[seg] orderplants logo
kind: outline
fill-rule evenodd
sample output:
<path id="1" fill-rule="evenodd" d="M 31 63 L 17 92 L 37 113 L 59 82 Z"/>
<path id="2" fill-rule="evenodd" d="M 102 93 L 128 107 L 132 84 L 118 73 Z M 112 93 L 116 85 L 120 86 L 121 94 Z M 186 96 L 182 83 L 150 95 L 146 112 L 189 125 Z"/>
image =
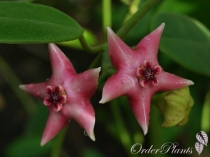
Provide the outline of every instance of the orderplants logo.
<path id="1" fill-rule="evenodd" d="M 208 142 L 208 137 L 206 133 L 204 131 L 200 131 L 200 132 L 196 134 L 196 139 L 198 140 L 195 144 L 195 148 L 199 155 L 200 155 L 203 150 L 205 144 L 206 147 Z"/>

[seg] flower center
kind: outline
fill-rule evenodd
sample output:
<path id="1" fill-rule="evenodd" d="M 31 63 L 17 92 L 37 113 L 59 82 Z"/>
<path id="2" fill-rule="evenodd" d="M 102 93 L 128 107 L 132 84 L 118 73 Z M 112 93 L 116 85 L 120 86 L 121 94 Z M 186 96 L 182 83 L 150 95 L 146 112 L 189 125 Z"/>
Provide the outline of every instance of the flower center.
<path id="1" fill-rule="evenodd" d="M 64 89 L 61 85 L 58 85 L 54 87 L 50 86 L 47 86 L 46 88 L 46 92 L 49 96 L 44 99 L 44 104 L 47 106 L 52 106 L 54 110 L 55 111 L 57 112 L 61 110 L 63 106 L 66 102 L 67 100 L 67 96 Z"/>
<path id="2" fill-rule="evenodd" d="M 150 83 L 155 86 L 157 86 L 159 83 L 159 81 L 157 77 L 155 76 L 160 73 L 162 69 L 159 65 L 153 66 L 151 64 L 148 60 L 145 60 L 139 68 L 138 66 L 136 73 L 137 79 L 138 79 L 141 86 L 144 87 L 148 87 Z"/>

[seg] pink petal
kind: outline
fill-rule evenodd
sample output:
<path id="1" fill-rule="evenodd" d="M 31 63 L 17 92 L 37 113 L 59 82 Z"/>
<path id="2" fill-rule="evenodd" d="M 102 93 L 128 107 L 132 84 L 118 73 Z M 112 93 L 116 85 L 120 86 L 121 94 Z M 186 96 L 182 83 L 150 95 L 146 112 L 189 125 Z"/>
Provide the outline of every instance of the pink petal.
<path id="1" fill-rule="evenodd" d="M 140 67 L 138 67 L 137 70 L 136 74 L 137 78 L 140 78 L 144 76 L 144 68 Z"/>
<path id="2" fill-rule="evenodd" d="M 88 98 L 94 94 L 97 88 L 98 83 L 98 79 L 101 68 L 99 67 L 100 68 L 91 69 L 79 74 L 75 75 L 71 81 L 70 84 L 67 80 L 66 83 L 65 82 L 66 86 L 67 87 L 71 88 L 72 94 L 78 96 L 78 95 L 82 96 L 86 98 Z"/>
<path id="3" fill-rule="evenodd" d="M 159 81 L 159 91 L 164 91 L 173 90 L 185 87 L 185 86 L 189 86 L 195 84 L 190 80 L 188 80 L 177 76 L 170 73 L 164 72 L 164 71 L 159 74 L 158 75 L 157 77 Z"/>
<path id="4" fill-rule="evenodd" d="M 150 83 L 150 81 L 146 79 L 143 79 L 139 80 L 140 85 L 145 88 L 149 87 Z"/>
<path id="5" fill-rule="evenodd" d="M 45 98 L 43 102 L 45 104 L 43 105 L 50 106 L 52 105 L 51 101 L 49 97 Z"/>
<path id="6" fill-rule="evenodd" d="M 125 44 L 111 29 L 112 28 L 107 27 L 108 37 L 108 41 L 109 49 L 108 54 L 109 52 L 110 57 L 115 68 L 118 69 L 121 67 L 128 65 L 130 65 L 132 62 L 132 53 L 133 55 L 132 49 Z"/>
<path id="7" fill-rule="evenodd" d="M 146 135 L 148 131 L 149 122 L 150 104 L 151 97 L 152 93 L 147 90 L 149 88 L 145 89 L 144 90 L 144 91 L 134 93 L 128 96 L 129 103 L 132 110 L 136 118 L 144 133 L 144 135 Z"/>
<path id="8" fill-rule="evenodd" d="M 54 90 L 55 89 L 51 86 L 47 86 L 46 89 L 46 93 L 50 95 L 51 93 L 52 95 L 52 93 Z"/>
<path id="9" fill-rule="evenodd" d="M 48 95 L 45 90 L 46 88 L 46 82 L 42 83 L 32 84 L 33 83 L 26 85 L 19 85 L 19 88 L 26 92 L 27 92 L 33 95 L 34 96 L 39 98 L 43 100 L 44 98 L 48 97 Z"/>
<path id="10" fill-rule="evenodd" d="M 80 100 L 78 100 L 74 103 L 76 104 L 67 105 L 67 103 L 62 110 L 63 114 L 67 117 L 71 117 L 72 118 L 77 122 L 78 122 L 80 126 L 84 129 L 88 136 L 94 141 L 95 141 L 94 131 L 95 119 L 95 113 L 93 108 L 90 102 L 87 100 L 80 98 Z"/>
<path id="11" fill-rule="evenodd" d="M 152 67 L 152 66 L 149 60 L 144 60 L 143 65 L 143 67 L 147 69 L 151 69 Z"/>
<path id="12" fill-rule="evenodd" d="M 65 76 L 65 73 L 75 74 L 76 73 L 74 68 L 72 64 L 68 58 L 66 56 L 55 44 L 52 43 L 48 45 L 49 47 L 50 58 L 51 62 L 52 69 L 53 75 L 52 73 L 52 78 L 58 79 L 59 78 L 61 79 L 64 74 Z"/>
<path id="13" fill-rule="evenodd" d="M 157 60 L 157 55 L 158 51 L 159 43 L 160 38 L 165 25 L 163 22 L 161 25 L 148 35 L 143 38 L 137 45 L 135 49 L 135 51 L 139 52 L 142 58 L 142 56 L 146 56 L 148 57 L 144 59 L 147 59 L 149 58 L 149 61 L 152 61 Z"/>
<path id="14" fill-rule="evenodd" d="M 111 100 L 120 96 L 126 95 L 129 90 L 132 90 L 132 88 L 135 88 L 136 84 L 138 84 L 137 78 L 134 79 L 133 77 L 126 74 L 125 72 L 121 71 L 122 72 L 118 72 L 111 76 L 106 82 L 103 88 L 102 94 L 102 98 L 99 103 L 105 103 Z"/>
<path id="15" fill-rule="evenodd" d="M 47 120 L 43 135 L 41 141 L 41 146 L 45 145 L 48 142 L 58 134 L 68 123 L 68 119 L 67 119 L 61 114 L 59 113 L 61 112 L 55 112 L 52 107 L 49 107 L 49 113 L 48 120 Z"/>
<path id="16" fill-rule="evenodd" d="M 154 68 L 154 73 L 155 75 L 159 74 L 162 70 L 162 67 L 159 65 L 158 65 L 154 66 L 153 70 Z"/>
<path id="17" fill-rule="evenodd" d="M 155 86 L 159 85 L 159 81 L 155 76 L 152 81 L 152 84 Z"/>
<path id="18" fill-rule="evenodd" d="M 53 105 L 53 110 L 56 112 L 58 112 L 62 109 L 63 105 L 64 104 L 58 103 L 54 104 Z"/>

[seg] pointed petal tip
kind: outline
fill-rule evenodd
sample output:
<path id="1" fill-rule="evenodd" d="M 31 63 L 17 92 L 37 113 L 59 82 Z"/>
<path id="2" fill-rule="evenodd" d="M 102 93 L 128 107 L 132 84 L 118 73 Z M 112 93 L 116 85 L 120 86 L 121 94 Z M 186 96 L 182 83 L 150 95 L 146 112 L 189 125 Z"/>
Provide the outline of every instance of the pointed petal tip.
<path id="1" fill-rule="evenodd" d="M 42 138 L 40 144 L 41 147 L 45 145 L 48 141 L 46 141 L 46 140 Z"/>
<path id="2" fill-rule="evenodd" d="M 92 141 L 93 141 L 97 140 L 95 138 L 94 132 L 89 136 Z"/>
<path id="3" fill-rule="evenodd" d="M 194 85 L 194 82 L 190 80 L 188 80 L 188 84 L 190 85 Z"/>
<path id="4" fill-rule="evenodd" d="M 159 24 L 161 25 L 157 27 L 156 30 L 160 30 L 158 31 L 162 32 L 165 26 L 165 23 L 161 23 L 163 24 Z"/>
<path id="5" fill-rule="evenodd" d="M 105 102 L 102 98 L 99 102 L 100 104 L 104 104 Z"/>
<path id="6" fill-rule="evenodd" d="M 25 89 L 25 85 L 21 85 L 23 84 L 19 85 L 19 88 L 23 90 Z"/>
<path id="7" fill-rule="evenodd" d="M 100 73 L 101 69 L 101 67 L 97 67 L 99 68 L 95 68 L 95 72 L 98 73 Z"/>
<path id="8" fill-rule="evenodd" d="M 146 125 L 142 125 L 141 127 L 143 131 L 144 137 L 148 132 L 148 126 Z"/>

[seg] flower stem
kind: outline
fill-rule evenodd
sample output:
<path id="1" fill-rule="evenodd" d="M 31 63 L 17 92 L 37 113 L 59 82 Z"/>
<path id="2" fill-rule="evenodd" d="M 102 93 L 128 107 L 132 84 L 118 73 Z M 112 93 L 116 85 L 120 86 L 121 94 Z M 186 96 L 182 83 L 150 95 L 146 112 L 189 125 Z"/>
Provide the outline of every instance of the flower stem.
<path id="1" fill-rule="evenodd" d="M 36 106 L 36 105 L 33 100 L 32 100 L 30 96 L 29 96 L 25 93 L 19 89 L 17 88 L 21 83 L 21 82 L 14 72 L 13 71 L 2 57 L 0 57 L 0 72 L 4 78 L 17 96 L 21 102 L 21 103 L 28 114 L 30 114 L 35 110 Z"/>
<path id="2" fill-rule="evenodd" d="M 102 5 L 103 9 L 103 29 L 105 35 L 106 33 L 106 28 L 107 26 L 111 27 L 111 0 L 103 0 L 103 5 L 102 3 L 103 7 Z"/>
<path id="3" fill-rule="evenodd" d="M 84 33 L 79 39 L 81 45 L 84 50 L 90 53 L 97 53 L 103 51 L 103 44 L 93 47 L 89 46 L 84 36 Z"/>
<path id="4" fill-rule="evenodd" d="M 68 127 L 64 127 L 66 128 L 62 129 L 61 133 L 60 131 L 56 138 L 54 142 L 54 145 L 52 149 L 51 156 L 52 157 L 60 157 L 61 152 L 62 148 L 62 146 L 66 133 L 68 129 Z"/>
<path id="5" fill-rule="evenodd" d="M 144 17 L 144 14 L 145 16 L 147 12 L 157 4 L 160 0 L 149 0 L 145 1 L 135 14 L 134 13 L 132 17 L 131 15 L 131 18 L 127 20 L 119 30 L 117 33 L 117 35 L 121 38 L 125 37 L 128 33 L 135 25 L 140 19 Z"/>

